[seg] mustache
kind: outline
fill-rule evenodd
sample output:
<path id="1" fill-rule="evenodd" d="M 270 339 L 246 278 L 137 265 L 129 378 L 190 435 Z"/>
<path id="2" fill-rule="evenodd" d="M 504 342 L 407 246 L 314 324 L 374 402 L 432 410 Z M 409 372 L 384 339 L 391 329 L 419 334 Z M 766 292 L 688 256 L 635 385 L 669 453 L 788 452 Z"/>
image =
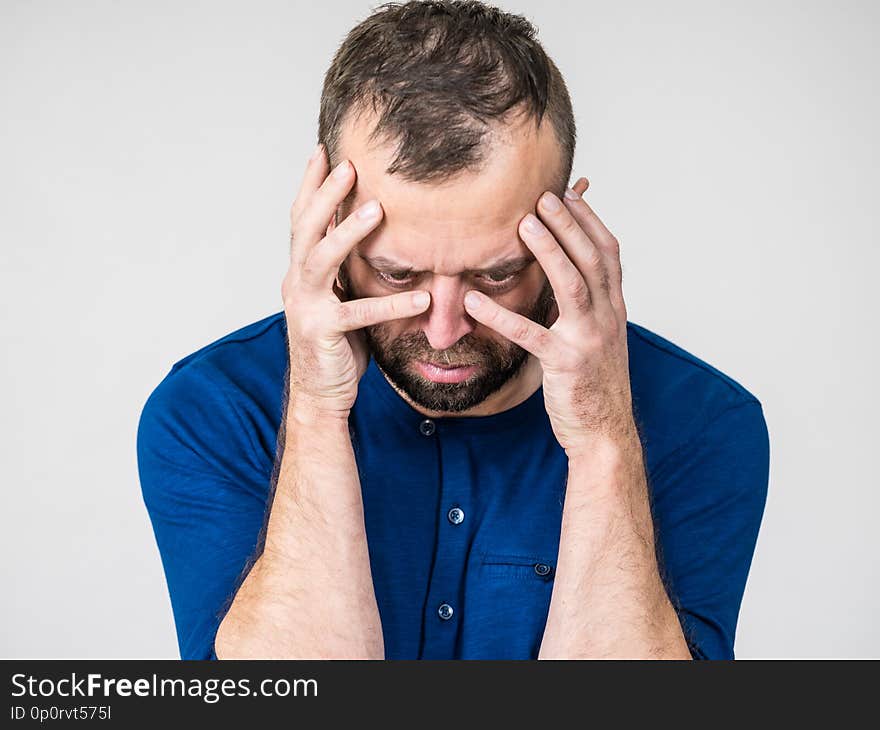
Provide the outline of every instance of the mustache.
<path id="1" fill-rule="evenodd" d="M 394 343 L 394 351 L 400 358 L 408 360 L 419 360 L 425 363 L 447 368 L 466 367 L 479 364 L 488 357 L 492 357 L 491 346 L 487 347 L 487 343 L 471 335 L 467 335 L 456 342 L 454 349 L 443 351 L 434 350 L 430 345 L 423 331 L 399 336 Z"/>

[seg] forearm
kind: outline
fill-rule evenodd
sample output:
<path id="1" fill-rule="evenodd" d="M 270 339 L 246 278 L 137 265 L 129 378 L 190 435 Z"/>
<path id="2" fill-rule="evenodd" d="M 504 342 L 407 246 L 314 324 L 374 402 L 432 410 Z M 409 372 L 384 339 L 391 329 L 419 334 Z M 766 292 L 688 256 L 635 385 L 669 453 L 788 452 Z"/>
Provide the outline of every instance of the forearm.
<path id="1" fill-rule="evenodd" d="M 283 455 L 266 533 L 265 548 L 241 586 L 218 631 L 214 647 L 219 658 L 283 657 L 290 658 L 384 658 L 382 630 L 371 576 L 360 483 L 346 418 L 321 416 L 290 404 L 287 410 L 287 424 Z"/>
<path id="2" fill-rule="evenodd" d="M 539 658 L 691 658 L 676 614 L 660 577 L 654 543 L 654 529 L 650 511 L 644 465 L 637 434 L 626 438 L 597 440 L 597 448 L 587 454 L 570 459 L 556 573 L 548 618 Z"/>

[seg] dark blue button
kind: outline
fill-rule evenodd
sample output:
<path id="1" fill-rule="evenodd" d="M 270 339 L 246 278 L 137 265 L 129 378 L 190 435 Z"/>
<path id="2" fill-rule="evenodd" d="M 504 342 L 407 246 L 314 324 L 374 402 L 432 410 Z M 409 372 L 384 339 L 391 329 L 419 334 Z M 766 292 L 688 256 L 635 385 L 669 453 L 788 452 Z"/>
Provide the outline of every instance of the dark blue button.
<path id="1" fill-rule="evenodd" d="M 438 611 L 439 617 L 443 620 L 450 620 L 453 614 L 453 609 L 448 603 L 444 603 L 439 606 Z"/>
<path id="2" fill-rule="evenodd" d="M 435 431 L 436 427 L 434 422 L 430 419 L 425 419 L 420 423 L 419 427 L 420 431 L 423 435 L 428 436 L 432 435 Z"/>
<path id="3" fill-rule="evenodd" d="M 547 576 L 551 573 L 552 569 L 550 565 L 545 564 L 541 563 L 537 563 L 534 567 L 535 573 L 539 576 L 543 577 Z"/>
<path id="4" fill-rule="evenodd" d="M 465 515 L 463 510 L 459 507 L 454 507 L 449 510 L 447 515 L 449 522 L 455 525 L 459 525 L 464 521 Z"/>

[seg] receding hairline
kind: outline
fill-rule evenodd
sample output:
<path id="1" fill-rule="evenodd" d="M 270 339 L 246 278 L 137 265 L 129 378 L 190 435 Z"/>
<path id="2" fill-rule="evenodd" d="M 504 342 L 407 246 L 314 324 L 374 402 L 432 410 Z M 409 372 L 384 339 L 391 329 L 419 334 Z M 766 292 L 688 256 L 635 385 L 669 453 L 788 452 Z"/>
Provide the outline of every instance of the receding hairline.
<path id="1" fill-rule="evenodd" d="M 441 181 L 417 181 L 410 183 L 427 187 L 436 187 L 454 184 L 469 175 L 478 175 L 488 166 L 494 149 L 501 145 L 510 144 L 516 137 L 514 129 L 522 127 L 531 121 L 531 127 L 537 135 L 540 126 L 526 108 L 518 108 L 511 111 L 509 116 L 502 120 L 493 120 L 487 127 L 484 138 L 486 149 L 485 156 L 476 168 L 464 168 Z M 552 131 L 557 154 L 556 169 L 552 175 L 547 175 L 550 181 L 545 189 L 549 190 L 561 198 L 569 182 L 563 176 L 566 163 L 564 142 L 549 116 L 545 113 L 540 124 L 547 124 Z M 362 105 L 357 105 L 361 108 L 349 110 L 340 126 L 339 143 L 343 138 L 346 130 L 351 131 L 357 124 L 370 121 L 369 109 L 364 109 Z M 352 188 L 340 205 L 345 217 L 352 212 L 360 188 L 357 178 Z M 341 161 L 338 148 L 327 152 L 331 170 Z M 384 136 L 385 143 L 380 146 L 393 146 L 394 141 Z M 367 139 L 374 139 L 372 126 Z"/>

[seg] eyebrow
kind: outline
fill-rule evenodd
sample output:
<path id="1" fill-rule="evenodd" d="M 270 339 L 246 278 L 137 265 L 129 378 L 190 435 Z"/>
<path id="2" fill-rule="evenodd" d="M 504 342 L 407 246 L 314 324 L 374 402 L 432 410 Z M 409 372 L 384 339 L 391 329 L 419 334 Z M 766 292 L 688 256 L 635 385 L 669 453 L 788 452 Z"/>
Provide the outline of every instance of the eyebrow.
<path id="1" fill-rule="evenodd" d="M 517 257 L 497 260 L 488 266 L 483 268 L 465 269 L 463 273 L 476 274 L 492 273 L 498 275 L 503 275 L 515 272 L 537 260 L 533 255 L 526 255 Z M 413 274 L 422 274 L 427 272 L 414 270 L 412 266 L 381 256 L 369 257 L 357 252 L 359 257 L 374 268 L 396 273 Z"/>

